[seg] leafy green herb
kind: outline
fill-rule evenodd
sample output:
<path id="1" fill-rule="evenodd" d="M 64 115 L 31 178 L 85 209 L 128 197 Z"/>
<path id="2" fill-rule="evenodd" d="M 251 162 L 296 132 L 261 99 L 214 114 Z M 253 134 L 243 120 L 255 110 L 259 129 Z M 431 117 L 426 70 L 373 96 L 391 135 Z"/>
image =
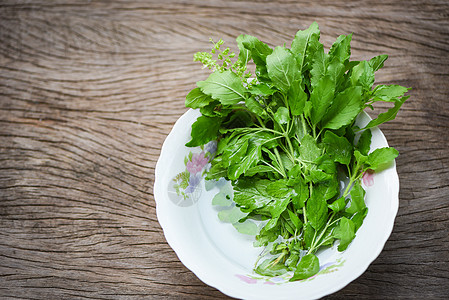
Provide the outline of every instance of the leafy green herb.
<path id="1" fill-rule="evenodd" d="M 186 107 L 199 109 L 202 114 L 192 125 L 192 139 L 186 146 L 200 146 L 212 140 L 218 140 L 217 150 L 207 175 L 208 180 L 226 179 L 231 182 L 233 189 L 223 189 L 212 199 L 212 204 L 222 207 L 217 216 L 223 221 L 230 222 L 240 233 L 255 235 L 254 246 L 266 246 L 266 259 L 255 264 L 255 272 L 265 276 L 277 276 L 292 271 L 291 281 L 306 279 L 316 274 L 320 267 L 317 250 L 338 243 L 338 250 L 343 251 L 350 245 L 368 212 L 365 202 L 365 192 L 361 184 L 363 173 L 383 170 L 399 153 L 392 147 L 376 149 L 370 153 L 372 135 L 370 129 L 394 118 L 408 96 L 403 95 L 410 89 L 397 85 L 375 85 L 374 73 L 383 66 L 388 56 L 381 54 L 368 61 L 350 61 L 350 43 L 353 35 L 340 35 L 326 54 L 320 41 L 320 31 L 316 22 L 307 29 L 297 32 L 289 49 L 285 45 L 272 48 L 253 36 L 241 35 L 236 39 L 240 53 L 237 57 L 229 48 L 222 50 L 223 40 L 214 43 L 211 52 L 199 52 L 193 58 L 214 72 L 204 81 L 200 81 L 186 97 Z M 379 101 L 393 103 L 392 107 L 362 128 L 355 126 L 355 119 L 363 110 Z M 255 78 L 250 81 L 251 74 L 247 69 L 251 61 L 255 64 Z M 342 177 L 346 177 L 344 187 L 340 188 Z"/>
<path id="2" fill-rule="evenodd" d="M 320 266 L 318 257 L 313 254 L 308 254 L 304 256 L 303 256 L 297 265 L 293 276 L 290 280 L 290 281 L 294 281 L 308 278 L 318 273 Z"/>

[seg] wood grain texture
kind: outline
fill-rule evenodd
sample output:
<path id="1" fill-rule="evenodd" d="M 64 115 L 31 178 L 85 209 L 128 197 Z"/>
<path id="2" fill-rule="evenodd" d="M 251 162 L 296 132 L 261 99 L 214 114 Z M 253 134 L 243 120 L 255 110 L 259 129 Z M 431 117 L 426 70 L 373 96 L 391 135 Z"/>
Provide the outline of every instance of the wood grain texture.
<path id="1" fill-rule="evenodd" d="M 242 33 L 253 34 L 272 46 L 290 41 L 296 32 L 316 20 L 322 30 L 322 40 L 328 48 L 338 35 L 353 32 L 353 59 L 366 59 L 384 52 L 391 57 L 376 77 L 378 83 L 395 83 L 412 87 L 411 97 L 405 104 L 395 120 L 381 127 L 391 144 L 401 152 L 397 162 L 401 184 L 399 212 L 393 232 L 382 253 L 361 277 L 328 299 L 396 299 L 449 298 L 449 155 L 447 150 L 449 135 L 449 3 L 445 1 L 338 1 L 1 1 L 0 6 L 0 298 L 32 299 L 90 298 L 95 299 L 224 299 L 228 297 L 203 283 L 181 263 L 166 242 L 156 217 L 153 193 L 154 171 L 163 141 L 176 121 L 184 111 L 184 96 L 208 74 L 192 61 L 192 53 L 209 48 L 208 38 L 222 38 L 236 50 L 235 37 Z"/>

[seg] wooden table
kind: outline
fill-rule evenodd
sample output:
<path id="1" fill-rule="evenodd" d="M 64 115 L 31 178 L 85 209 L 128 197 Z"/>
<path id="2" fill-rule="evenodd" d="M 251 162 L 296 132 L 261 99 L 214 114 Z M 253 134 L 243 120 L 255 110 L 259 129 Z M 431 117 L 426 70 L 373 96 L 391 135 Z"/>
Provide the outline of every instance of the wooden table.
<path id="1" fill-rule="evenodd" d="M 156 217 L 153 190 L 155 165 L 163 142 L 174 123 L 185 111 L 184 97 L 196 82 L 209 74 L 191 59 L 194 52 L 210 49 L 209 38 L 223 38 L 228 46 L 236 49 L 235 37 L 242 33 L 254 35 L 273 46 L 290 41 L 298 29 L 303 29 L 316 19 L 322 31 L 321 39 L 328 48 L 338 35 L 353 32 L 353 59 L 367 59 L 384 52 L 390 56 L 385 68 L 377 73 L 377 83 L 399 84 L 412 87 L 411 97 L 405 104 L 395 120 L 381 126 L 391 145 L 401 151 L 397 163 L 401 186 L 399 211 L 393 232 L 382 253 L 362 276 L 328 299 L 355 299 L 376 298 L 431 299 L 449 297 L 449 155 L 447 150 L 449 134 L 449 5 L 447 1 L 363 1 L 358 3 L 347 1 L 278 1 L 69 1 L 1 1 L 0 10 L 0 297 L 39 299 L 83 298 L 114 299 L 120 298 L 221 299 L 227 298 L 217 290 L 204 284 L 182 264 L 167 243 Z"/>

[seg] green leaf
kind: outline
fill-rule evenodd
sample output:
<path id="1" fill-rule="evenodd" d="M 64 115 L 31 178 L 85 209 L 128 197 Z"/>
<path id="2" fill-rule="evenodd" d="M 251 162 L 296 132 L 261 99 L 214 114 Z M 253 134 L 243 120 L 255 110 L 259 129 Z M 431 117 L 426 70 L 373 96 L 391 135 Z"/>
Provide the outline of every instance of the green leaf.
<path id="1" fill-rule="evenodd" d="M 211 180 L 217 180 L 227 175 L 227 170 L 221 161 L 221 157 L 217 157 L 212 161 L 212 165 L 211 167 L 207 173 L 206 178 L 208 181 Z"/>
<path id="2" fill-rule="evenodd" d="M 368 129 L 364 131 L 361 134 L 357 144 L 356 147 L 360 152 L 360 153 L 367 156 L 370 149 L 371 141 L 372 134 L 370 129 Z"/>
<path id="3" fill-rule="evenodd" d="M 217 149 L 215 154 L 218 155 L 223 153 L 226 148 L 228 147 L 229 141 L 235 136 L 228 135 L 226 136 L 225 136 L 220 139 L 219 140 L 217 145 Z M 218 159 L 221 159 L 221 156 L 217 156 L 212 162 Z"/>
<path id="4" fill-rule="evenodd" d="M 270 231 L 271 230 L 276 226 L 278 225 L 279 216 L 275 216 L 277 217 L 272 217 L 266 224 L 262 229 L 266 231 Z"/>
<path id="5" fill-rule="evenodd" d="M 285 179 L 283 180 L 278 180 L 270 183 L 266 188 L 266 192 L 271 196 L 277 198 L 284 198 L 288 196 L 291 192 L 291 188 L 288 187 Z"/>
<path id="6" fill-rule="evenodd" d="M 355 135 L 354 129 L 359 127 L 353 127 L 347 126 L 349 127 L 343 127 L 336 131 L 334 132 L 338 135 L 346 137 L 348 141 L 352 144 L 355 144 Z"/>
<path id="7" fill-rule="evenodd" d="M 352 220 L 345 218 L 347 217 L 342 217 L 340 221 L 338 226 L 335 231 L 335 234 L 338 239 L 340 239 L 340 243 L 338 247 L 338 251 L 342 251 L 346 250 L 346 249 L 354 238 L 355 236 L 355 226 Z"/>
<path id="8" fill-rule="evenodd" d="M 283 219 L 282 218 L 283 229 L 284 229 L 282 233 L 281 231 L 281 235 L 285 235 L 287 231 L 289 235 L 294 236 L 296 231 L 297 234 L 297 229 L 296 229 L 294 224 L 292 223 L 290 219 L 285 216 Z M 285 215 L 285 211 L 282 213 Z"/>
<path id="9" fill-rule="evenodd" d="M 409 98 L 409 96 L 405 96 L 395 102 L 394 107 L 389 109 L 387 112 L 379 114 L 377 118 L 370 121 L 363 129 L 366 129 L 375 127 L 385 122 L 393 120 L 396 116 L 403 103 Z"/>
<path id="10" fill-rule="evenodd" d="M 399 85 L 377 85 L 373 93 L 374 99 L 375 101 L 379 101 L 394 102 L 398 101 L 398 98 L 403 96 L 410 89 Z"/>
<path id="11" fill-rule="evenodd" d="M 322 118 L 322 128 L 337 129 L 350 124 L 360 112 L 362 108 L 362 91 L 361 87 L 357 86 L 355 87 L 350 87 L 337 95 L 334 100 L 326 115 Z"/>
<path id="12" fill-rule="evenodd" d="M 353 145 L 344 137 L 340 137 L 332 132 L 327 130 L 322 141 L 323 141 L 326 146 L 325 148 L 327 153 L 336 161 L 347 166 L 350 162 L 352 157 L 353 151 Z"/>
<path id="13" fill-rule="evenodd" d="M 196 88 L 192 90 L 191 90 L 187 96 L 186 95 L 185 106 L 189 107 L 194 109 L 201 108 L 207 105 L 214 100 L 210 97 L 210 96 L 203 93 L 200 89 L 201 88 Z"/>
<path id="14" fill-rule="evenodd" d="M 326 155 L 321 156 L 320 160 L 318 164 L 318 168 L 328 174 L 337 175 L 337 168 L 336 163 L 328 154 L 324 154 Z"/>
<path id="15" fill-rule="evenodd" d="M 245 173 L 260 162 L 262 158 L 262 154 L 261 150 L 263 146 L 269 148 L 276 145 L 272 134 L 267 132 L 260 132 L 250 135 L 242 135 L 235 143 L 232 139 L 233 144 L 226 148 L 223 155 L 225 161 L 229 162 L 228 175 L 230 180 L 235 180 Z"/>
<path id="16" fill-rule="evenodd" d="M 303 172 L 302 167 L 300 164 L 296 164 L 289 170 L 287 174 L 290 179 L 289 179 L 288 184 L 289 186 L 293 186 L 298 182 L 296 181 L 302 179 L 302 176 Z"/>
<path id="17" fill-rule="evenodd" d="M 263 96 L 269 96 L 273 95 L 276 91 L 275 89 L 272 89 L 267 85 L 263 83 L 259 83 L 261 84 L 253 85 L 249 90 L 249 92 L 254 95 Z"/>
<path id="18" fill-rule="evenodd" d="M 315 185 L 314 184 L 313 191 L 314 197 L 319 198 L 321 198 L 327 201 L 333 197 L 338 193 L 339 189 L 339 182 L 336 178 L 336 177 L 332 180 L 330 180 L 325 182 L 321 182 Z"/>
<path id="19" fill-rule="evenodd" d="M 294 130 L 291 132 L 297 136 L 298 140 L 302 140 L 302 139 L 305 135 L 310 133 L 310 129 L 308 125 L 306 123 L 304 118 L 304 123 L 302 123 L 301 118 L 297 116 L 293 116 L 293 120 Z M 304 107 L 304 115 L 310 114 L 310 109 L 308 114 L 307 112 L 306 114 L 306 107 L 311 103 L 310 101 L 306 101 L 306 105 Z"/>
<path id="20" fill-rule="evenodd" d="M 310 100 L 312 104 L 311 117 L 312 124 L 315 125 L 322 119 L 325 114 L 326 110 L 330 107 L 334 98 L 334 94 L 335 84 L 329 76 L 324 76 L 318 82 L 310 95 Z"/>
<path id="21" fill-rule="evenodd" d="M 329 57 L 330 61 L 327 66 L 326 74 L 330 77 L 337 87 L 341 84 L 344 78 L 345 68 L 345 66 L 338 58 L 334 57 Z"/>
<path id="22" fill-rule="evenodd" d="M 264 114 L 266 114 L 264 110 L 260 104 L 256 99 L 255 101 L 255 97 L 250 97 L 245 100 L 245 104 L 248 109 L 255 114 L 259 116 L 264 116 Z"/>
<path id="23" fill-rule="evenodd" d="M 312 69 L 310 71 L 312 88 L 315 89 L 320 80 L 327 75 L 334 84 L 334 90 L 337 90 L 337 88 L 342 82 L 345 71 L 346 71 L 345 66 L 340 57 L 333 55 L 329 55 L 324 53 L 323 45 L 320 44 L 314 54 L 313 61 Z"/>
<path id="24" fill-rule="evenodd" d="M 294 190 L 296 193 L 296 195 L 292 197 L 292 202 L 294 206 L 294 208 L 298 210 L 303 208 L 305 205 L 305 203 L 309 197 L 309 189 L 305 182 L 303 181 L 302 177 L 300 177 L 295 180 L 296 181 L 294 185 Z"/>
<path id="25" fill-rule="evenodd" d="M 310 118 L 312 107 L 313 106 L 311 101 L 307 101 L 305 104 L 304 109 L 304 116 Z M 310 127 L 307 126 L 308 129 L 307 132 L 310 132 Z"/>
<path id="26" fill-rule="evenodd" d="M 269 149 L 274 147 L 278 145 L 277 144 L 275 140 L 273 140 L 274 136 L 271 132 L 262 131 L 260 132 L 254 133 L 249 136 L 250 142 L 255 144 L 258 145 L 262 145 L 267 148 Z"/>
<path id="27" fill-rule="evenodd" d="M 237 183 L 234 187 L 234 199 L 233 199 L 236 204 L 249 211 L 266 206 L 272 199 L 267 193 L 266 190 L 267 185 L 272 182 L 270 180 L 260 179 L 259 180 L 241 179 Z"/>
<path id="28" fill-rule="evenodd" d="M 289 257 L 287 259 L 285 263 L 288 266 L 289 270 L 294 271 L 299 260 L 299 255 L 295 253 L 291 253 Z M 298 242 L 297 244 L 299 244 Z"/>
<path id="29" fill-rule="evenodd" d="M 350 207 L 348 207 L 345 211 L 351 215 L 357 212 L 363 211 L 366 207 L 366 205 L 364 200 L 365 196 L 365 191 L 362 187 L 360 183 L 360 181 L 356 181 L 356 182 L 352 188 L 350 193 L 351 197 Z"/>
<path id="30" fill-rule="evenodd" d="M 212 73 L 206 81 L 199 81 L 197 84 L 203 93 L 206 94 L 219 101 L 224 105 L 230 105 L 239 103 L 240 101 L 244 101 L 246 97 L 245 96 L 246 90 L 242 83 L 241 79 L 237 75 L 231 71 L 227 70 L 228 71 L 221 72 L 215 71 L 217 72 Z"/>
<path id="31" fill-rule="evenodd" d="M 247 214 L 242 212 L 239 208 L 234 206 L 230 209 L 228 209 L 222 210 L 218 212 L 218 217 L 222 222 L 226 222 L 233 223 L 237 222 L 241 219 L 247 216 Z"/>
<path id="32" fill-rule="evenodd" d="M 245 220 L 243 223 L 237 222 L 232 224 L 237 230 L 240 233 L 248 235 L 257 235 L 259 232 L 258 226 L 253 222 L 249 220 Z"/>
<path id="33" fill-rule="evenodd" d="M 265 246 L 270 242 L 274 241 L 278 238 L 279 234 L 279 227 L 277 224 L 275 227 L 269 230 L 266 230 L 265 227 L 261 229 L 259 233 L 256 237 L 256 241 L 252 244 L 256 247 Z"/>
<path id="34" fill-rule="evenodd" d="M 310 174 L 309 175 L 305 175 L 305 178 L 307 182 L 311 181 L 316 184 L 317 183 L 325 181 L 332 179 L 333 176 L 330 174 L 328 174 L 320 170 L 310 170 Z"/>
<path id="35" fill-rule="evenodd" d="M 317 160 L 322 155 L 322 151 L 317 145 L 315 140 L 312 136 L 308 135 L 305 135 L 301 141 L 301 144 L 299 150 L 300 157 L 301 159 L 309 162 L 313 162 Z"/>
<path id="36" fill-rule="evenodd" d="M 224 130 L 227 130 L 237 128 L 249 127 L 253 125 L 254 124 L 253 119 L 253 117 L 251 113 L 245 110 L 238 110 L 233 112 L 226 122 L 223 122 L 223 123 L 222 127 L 227 128 Z"/>
<path id="37" fill-rule="evenodd" d="M 304 224 L 304 227 L 303 231 L 304 237 L 305 249 L 306 249 L 310 248 L 316 234 L 316 232 L 309 222 L 308 222 Z"/>
<path id="38" fill-rule="evenodd" d="M 261 145 L 258 145 L 250 141 L 249 144 L 246 155 L 243 158 L 239 163 L 233 164 L 236 168 L 234 173 L 228 177 L 232 180 L 238 179 L 239 177 L 252 167 L 258 164 L 262 157 L 261 150 Z M 229 171 L 228 174 L 229 176 Z"/>
<path id="39" fill-rule="evenodd" d="M 294 81 L 301 80 L 300 73 L 295 59 L 289 50 L 283 47 L 278 46 L 274 49 L 273 53 L 267 56 L 267 68 L 268 74 L 273 83 L 286 95 Z"/>
<path id="40" fill-rule="evenodd" d="M 268 77 L 267 69 L 266 64 L 266 60 L 267 56 L 271 54 L 273 51 L 269 46 L 259 40 L 255 37 L 248 35 L 241 35 L 238 39 L 238 44 L 241 45 L 250 52 L 250 55 L 256 65 L 256 72 L 258 79 L 267 79 Z"/>
<path id="41" fill-rule="evenodd" d="M 338 223 L 330 223 L 319 242 L 320 248 L 324 246 L 332 246 L 337 238 L 335 234 L 335 231 L 338 226 Z"/>
<path id="42" fill-rule="evenodd" d="M 361 165 L 365 164 L 368 159 L 368 156 L 363 154 L 359 151 L 358 150 L 354 150 L 354 157 L 356 161 L 356 164 Z"/>
<path id="43" fill-rule="evenodd" d="M 298 231 L 302 229 L 303 223 L 295 213 L 288 209 L 287 210 L 288 214 L 290 218 L 290 219 Z"/>
<path id="44" fill-rule="evenodd" d="M 326 200 L 322 197 L 321 197 L 320 193 L 316 193 L 314 189 L 310 198 L 306 203 L 306 207 L 307 217 L 309 222 L 314 229 L 317 230 L 321 229 L 326 223 L 328 215 L 328 209 Z"/>
<path id="45" fill-rule="evenodd" d="M 339 59 L 341 63 L 345 64 L 349 59 L 351 54 L 350 47 L 350 43 L 352 38 L 352 34 L 348 34 L 350 35 L 340 35 L 331 47 L 329 51 L 329 56 L 331 57 L 335 57 Z"/>
<path id="46" fill-rule="evenodd" d="M 276 168 L 279 169 L 281 168 L 278 162 L 278 161 L 277 157 L 273 154 L 273 152 L 264 147 L 262 149 L 268 156 L 271 160 L 271 164 Z"/>
<path id="47" fill-rule="evenodd" d="M 359 61 L 347 61 L 345 65 L 345 67 L 346 71 L 350 71 L 351 70 L 357 65 L 361 62 Z"/>
<path id="48" fill-rule="evenodd" d="M 279 217 L 286 209 L 286 208 L 290 201 L 290 193 L 283 197 L 271 197 L 272 201 L 268 203 L 265 207 L 262 208 L 257 210 L 259 212 L 263 214 L 264 213 L 268 213 L 272 216 L 272 221 L 277 221 L 273 219 L 275 219 Z"/>
<path id="49" fill-rule="evenodd" d="M 274 170 L 270 167 L 265 165 L 259 165 L 252 167 L 247 170 L 244 174 L 249 177 L 253 176 L 257 174 L 262 173 L 272 172 Z"/>
<path id="50" fill-rule="evenodd" d="M 308 29 L 304 30 L 299 30 L 296 34 L 294 39 L 292 42 L 291 49 L 292 53 L 296 56 L 296 61 L 297 59 L 300 73 L 303 68 L 309 55 L 306 55 L 308 49 L 312 44 L 312 47 L 317 44 L 320 37 L 320 31 L 317 22 L 313 22 Z"/>
<path id="51" fill-rule="evenodd" d="M 391 147 L 385 147 L 383 148 L 378 148 L 368 155 L 368 159 L 367 164 L 369 164 L 369 168 L 375 171 L 376 170 L 382 168 L 385 164 L 389 163 L 395 159 L 398 155 L 399 154 L 397 150 Z"/>
<path id="52" fill-rule="evenodd" d="M 291 160 L 289 156 L 285 153 L 283 152 L 281 153 L 280 154 L 280 159 L 285 170 L 287 170 L 287 172 L 292 169 L 295 165 Z"/>
<path id="53" fill-rule="evenodd" d="M 278 108 L 278 109 L 274 115 L 274 119 L 280 124 L 286 124 L 291 120 L 288 109 L 282 106 Z"/>
<path id="54" fill-rule="evenodd" d="M 319 261 L 318 257 L 313 254 L 308 254 L 304 256 L 303 256 L 299 262 L 294 273 L 294 274 L 290 280 L 290 281 L 294 281 L 304 279 L 311 277 L 319 272 L 320 268 Z"/>
<path id="55" fill-rule="evenodd" d="M 353 86 L 362 86 L 364 90 L 368 91 L 372 89 L 371 88 L 374 82 L 374 71 L 371 66 L 367 61 L 361 61 L 360 63 L 353 68 L 350 80 Z"/>
<path id="56" fill-rule="evenodd" d="M 192 139 L 185 145 L 188 147 L 194 147 L 203 145 L 209 142 L 209 141 L 216 140 L 218 136 L 218 131 L 222 122 L 222 118 L 218 117 L 213 118 L 204 116 L 200 116 L 192 125 L 192 129 L 191 134 Z"/>
<path id="57" fill-rule="evenodd" d="M 352 220 L 355 226 L 355 232 L 357 232 L 357 231 L 361 226 L 365 217 L 366 217 L 368 210 L 368 208 L 366 208 L 359 212 L 357 212 L 351 216 L 351 222 Z"/>
<path id="58" fill-rule="evenodd" d="M 288 104 L 290 108 L 292 115 L 297 116 L 301 115 L 303 113 L 305 104 L 307 100 L 307 94 L 306 94 L 301 86 L 299 81 L 295 81 L 291 86 L 288 92 L 287 96 Z"/>
<path id="59" fill-rule="evenodd" d="M 327 65 L 327 60 L 328 56 L 327 55 L 324 51 L 324 47 L 320 42 L 313 54 L 312 61 L 313 61 L 310 72 L 310 78 L 311 84 L 313 89 L 315 89 L 319 81 L 325 76 L 327 69 L 328 63 Z"/>
<path id="60" fill-rule="evenodd" d="M 252 38 L 257 39 L 253 37 L 245 35 L 239 35 L 236 39 L 237 44 L 239 49 L 239 54 L 238 59 L 246 66 L 251 59 L 251 53 L 248 49 L 247 50 L 243 44 L 243 42 L 247 41 Z"/>
<path id="61" fill-rule="evenodd" d="M 223 164 L 226 166 L 230 166 L 233 164 L 239 164 L 244 155 L 247 153 L 249 136 L 241 135 L 236 135 L 238 136 L 234 136 L 228 143 L 227 146 L 223 151 Z"/>
<path id="62" fill-rule="evenodd" d="M 200 108 L 200 111 L 203 116 L 213 117 L 217 117 L 218 115 L 215 111 L 215 107 L 216 109 L 217 105 L 221 105 L 219 101 L 214 100 L 209 96 L 207 94 L 206 96 L 213 100 L 210 103 Z M 198 87 L 197 89 L 199 89 Z"/>
<path id="63" fill-rule="evenodd" d="M 266 192 L 272 200 L 264 207 L 258 210 L 259 213 L 269 213 L 273 219 L 278 217 L 286 210 L 287 206 L 290 202 L 290 197 L 293 191 L 290 187 L 287 186 L 287 180 L 277 180 L 267 185 Z"/>
<path id="64" fill-rule="evenodd" d="M 387 60 L 388 56 L 389 55 L 378 55 L 380 56 L 373 57 L 369 62 L 374 72 L 378 70 L 384 66 L 384 62 Z"/>
<path id="65" fill-rule="evenodd" d="M 249 50 L 249 54 L 244 54 L 252 58 L 257 65 L 261 62 L 265 62 L 267 56 L 272 53 L 273 50 L 267 45 L 259 40 L 259 39 L 253 36 L 249 35 L 240 35 L 236 40 L 239 46 L 239 48 L 241 47 L 246 49 Z"/>
<path id="66" fill-rule="evenodd" d="M 345 199 L 344 197 L 340 197 L 332 203 L 328 205 L 329 208 L 335 212 L 339 212 L 345 209 L 346 203 Z"/>

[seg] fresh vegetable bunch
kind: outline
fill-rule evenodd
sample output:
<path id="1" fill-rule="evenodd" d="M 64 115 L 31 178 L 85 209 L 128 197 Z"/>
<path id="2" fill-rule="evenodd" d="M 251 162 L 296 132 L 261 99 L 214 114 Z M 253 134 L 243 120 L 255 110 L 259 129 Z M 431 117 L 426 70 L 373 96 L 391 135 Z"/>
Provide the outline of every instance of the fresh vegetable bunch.
<path id="1" fill-rule="evenodd" d="M 256 262 L 255 271 L 261 275 L 274 276 L 293 270 L 291 281 L 308 278 L 319 272 L 319 260 L 315 254 L 320 248 L 332 246 L 338 240 L 338 251 L 344 251 L 354 238 L 367 213 L 361 181 L 364 172 L 378 170 L 394 159 L 399 153 L 391 147 L 377 149 L 370 153 L 371 128 L 393 119 L 408 96 L 403 96 L 408 89 L 398 85 L 378 85 L 373 89 L 374 72 L 382 67 L 387 55 L 377 56 L 368 61 L 349 61 L 351 35 L 340 35 L 327 54 L 319 41 L 320 33 L 317 23 L 313 23 L 308 29 L 297 32 L 290 48 L 279 46 L 273 49 L 253 36 L 241 35 L 236 39 L 240 52 L 235 62 L 235 55 L 228 48 L 221 50 L 222 40 L 214 44 L 211 52 L 196 53 L 195 59 L 214 71 L 207 80 L 198 82 L 197 87 L 186 96 L 186 107 L 200 109 L 201 115 L 192 126 L 191 139 L 186 145 L 191 147 L 203 145 L 213 140 L 218 140 L 217 151 L 207 175 L 207 180 L 227 179 L 233 183 L 235 205 L 245 214 L 241 221 L 252 218 L 264 221 L 255 239 L 254 246 L 267 246 L 269 255 L 262 263 Z M 391 102 L 395 105 L 362 128 L 355 125 L 357 115 L 377 101 Z M 248 72 L 247 65 L 252 60 L 255 65 L 255 78 Z"/>

